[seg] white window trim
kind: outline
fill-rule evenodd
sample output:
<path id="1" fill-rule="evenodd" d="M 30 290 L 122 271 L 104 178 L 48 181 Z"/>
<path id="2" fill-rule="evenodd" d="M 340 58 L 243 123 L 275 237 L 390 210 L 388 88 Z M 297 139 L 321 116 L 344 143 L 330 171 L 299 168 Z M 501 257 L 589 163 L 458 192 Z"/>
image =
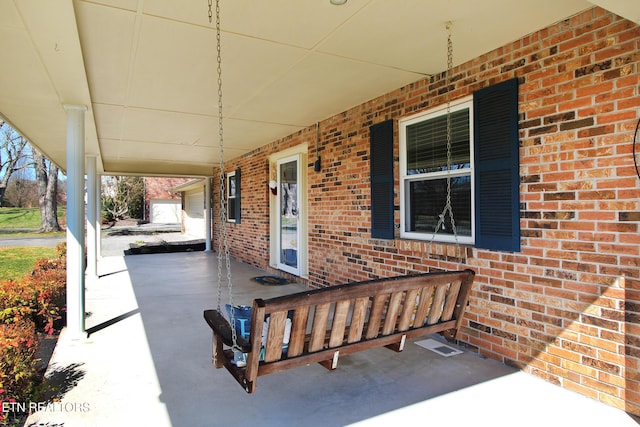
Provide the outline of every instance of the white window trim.
<path id="1" fill-rule="evenodd" d="M 230 189 L 229 180 L 236 175 L 235 171 L 227 173 L 226 178 L 225 189 L 227 194 L 226 195 L 226 203 L 227 203 L 226 207 L 226 211 L 227 215 L 226 216 L 227 222 L 231 223 L 235 223 L 237 219 L 233 218 L 233 219 L 229 218 L 229 206 L 231 202 L 235 203 L 235 201 L 237 194 L 237 187 L 238 183 L 236 181 L 236 194 L 232 198 L 229 193 Z"/>
<path id="2" fill-rule="evenodd" d="M 469 110 L 470 148 L 470 161 L 471 167 L 467 169 L 423 174 L 407 175 L 406 136 L 406 127 L 419 122 L 447 114 L 447 105 L 442 105 L 402 119 L 398 120 L 399 131 L 400 196 L 400 238 L 448 243 L 456 243 L 456 238 L 452 235 L 406 231 L 408 209 L 406 205 L 409 199 L 408 195 L 409 187 L 408 183 L 415 180 L 419 180 L 427 176 L 432 177 L 452 177 L 471 174 L 471 236 L 457 236 L 457 243 L 464 244 L 475 244 L 475 211 L 474 166 L 473 132 L 474 128 L 473 117 L 473 96 L 468 96 L 452 102 L 449 107 L 451 112 L 467 109 Z"/>

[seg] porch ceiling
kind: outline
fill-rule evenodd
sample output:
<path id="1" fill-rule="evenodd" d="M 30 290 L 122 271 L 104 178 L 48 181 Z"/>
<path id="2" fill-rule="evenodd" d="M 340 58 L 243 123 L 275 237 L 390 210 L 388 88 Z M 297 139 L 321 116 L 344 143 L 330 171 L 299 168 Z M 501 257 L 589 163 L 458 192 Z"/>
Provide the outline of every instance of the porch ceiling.
<path id="1" fill-rule="evenodd" d="M 99 172 L 113 174 L 209 176 L 218 160 L 218 123 L 215 29 L 208 21 L 206 0 L 139 0 L 0 0 L 0 114 L 55 162 L 65 169 L 65 104 L 86 104 L 86 152 L 99 154 Z M 446 21 L 453 21 L 454 63 L 463 62 L 597 4 L 639 17 L 637 0 L 540 0 L 520 2 L 509 0 L 350 0 L 343 6 L 332 6 L 328 0 L 276 0 L 264 1 L 237 0 L 221 2 L 223 75 L 226 158 L 233 158 L 380 95 L 446 68 Z"/>

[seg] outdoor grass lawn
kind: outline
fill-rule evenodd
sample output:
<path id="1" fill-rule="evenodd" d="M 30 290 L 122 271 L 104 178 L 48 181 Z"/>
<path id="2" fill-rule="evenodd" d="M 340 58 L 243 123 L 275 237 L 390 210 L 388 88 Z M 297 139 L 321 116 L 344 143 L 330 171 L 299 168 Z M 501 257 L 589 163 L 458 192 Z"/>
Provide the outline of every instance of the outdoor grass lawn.
<path id="1" fill-rule="evenodd" d="M 23 208 L 1 207 L 0 210 L 0 228 L 26 228 L 39 229 L 41 224 L 40 211 L 38 207 L 32 208 Z M 64 214 L 64 207 L 58 207 L 58 218 L 61 218 Z"/>
<path id="2" fill-rule="evenodd" d="M 36 260 L 40 258 L 51 258 L 55 257 L 55 248 L 31 247 L 2 247 L 0 250 L 0 280 L 15 279 L 21 278 L 32 271 Z"/>
<path id="3" fill-rule="evenodd" d="M 39 208 L 0 208 L 0 228 L 40 228 L 40 213 Z"/>

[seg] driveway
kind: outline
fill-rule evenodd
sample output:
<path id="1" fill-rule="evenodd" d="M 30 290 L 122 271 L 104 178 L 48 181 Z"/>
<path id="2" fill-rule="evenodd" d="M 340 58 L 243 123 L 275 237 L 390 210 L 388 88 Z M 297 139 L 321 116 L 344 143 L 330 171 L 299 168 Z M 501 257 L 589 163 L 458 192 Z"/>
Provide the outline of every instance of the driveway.
<path id="1" fill-rule="evenodd" d="M 15 229 L 8 230 L 4 229 L 0 229 L 0 247 L 28 246 L 33 247 L 54 247 L 59 243 L 65 240 L 65 236 L 55 236 L 37 237 L 32 236 L 24 237 L 14 235 Z M 25 229 L 24 232 L 32 232 L 35 230 Z"/>
<path id="2" fill-rule="evenodd" d="M 180 232 L 180 224 L 146 224 L 138 226 L 122 226 L 103 228 L 101 238 L 101 256 L 124 256 L 124 251 L 130 248 L 130 244 L 134 244 L 142 242 L 149 243 L 174 242 L 193 240 L 198 238 Z M 0 247 L 28 246 L 33 247 L 54 247 L 59 243 L 66 240 L 65 236 L 41 236 L 34 235 L 24 236 L 15 236 L 16 229 L 0 229 Z M 38 232 L 34 229 L 20 229 L 24 232 Z"/>

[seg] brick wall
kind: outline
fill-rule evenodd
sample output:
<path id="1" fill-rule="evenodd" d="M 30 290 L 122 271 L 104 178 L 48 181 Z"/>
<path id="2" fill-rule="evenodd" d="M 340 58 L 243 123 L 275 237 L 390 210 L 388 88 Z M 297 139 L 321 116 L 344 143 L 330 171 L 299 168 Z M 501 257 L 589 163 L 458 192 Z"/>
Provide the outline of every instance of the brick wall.
<path id="1" fill-rule="evenodd" d="M 471 349 L 593 398 L 640 415 L 640 376 L 637 371 L 640 354 L 640 247 L 638 197 L 638 178 L 633 164 L 632 139 L 640 113 L 640 27 L 596 7 L 495 50 L 455 68 L 451 95 L 453 99 L 472 94 L 476 90 L 513 77 L 520 78 L 521 206 L 522 252 L 505 253 L 408 240 L 378 240 L 370 238 L 369 126 L 387 119 L 399 119 L 446 102 L 448 96 L 443 74 L 416 82 L 320 122 L 322 171 L 314 173 L 315 125 L 228 163 L 228 170 L 242 167 L 242 224 L 228 226 L 233 256 L 266 269 L 269 260 L 268 155 L 305 142 L 309 144 L 308 184 L 309 286 L 315 287 L 434 269 L 474 268 L 478 275 L 459 341 Z M 396 123 L 395 170 L 399 171 Z M 399 224 L 399 197 L 396 192 L 396 224 Z"/>

